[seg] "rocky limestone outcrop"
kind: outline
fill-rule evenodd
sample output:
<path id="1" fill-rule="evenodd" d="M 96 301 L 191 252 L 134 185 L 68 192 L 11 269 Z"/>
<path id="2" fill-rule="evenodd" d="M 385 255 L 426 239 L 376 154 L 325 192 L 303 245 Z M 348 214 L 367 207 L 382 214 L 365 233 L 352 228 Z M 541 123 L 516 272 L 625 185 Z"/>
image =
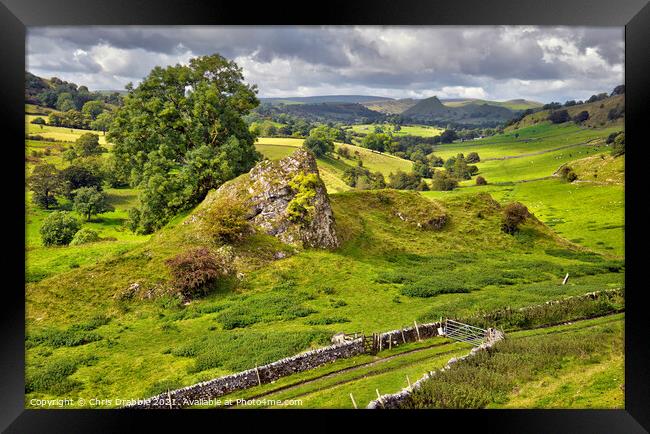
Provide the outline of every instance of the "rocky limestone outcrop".
<path id="1" fill-rule="evenodd" d="M 259 163 L 247 174 L 225 184 L 217 190 L 210 193 L 201 207 L 220 206 L 223 198 L 228 197 L 232 200 L 242 201 L 249 208 L 248 219 L 256 229 L 279 238 L 282 242 L 298 246 L 333 249 L 339 247 L 340 243 L 337 237 L 335 226 L 335 220 L 325 186 L 320 178 L 315 157 L 310 151 L 300 148 L 288 157 L 274 161 L 266 160 Z M 299 193 L 306 193 L 303 202 L 307 209 L 305 219 L 291 218 L 288 208 Z M 308 187 L 310 191 L 305 192 L 296 187 L 296 181 L 299 177 L 313 174 L 312 181 Z"/>

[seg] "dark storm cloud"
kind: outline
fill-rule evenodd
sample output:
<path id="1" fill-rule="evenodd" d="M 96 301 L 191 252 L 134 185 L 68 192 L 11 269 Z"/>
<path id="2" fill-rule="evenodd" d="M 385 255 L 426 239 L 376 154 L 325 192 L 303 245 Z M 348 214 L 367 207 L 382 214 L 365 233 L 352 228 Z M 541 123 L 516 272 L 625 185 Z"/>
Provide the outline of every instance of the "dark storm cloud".
<path id="1" fill-rule="evenodd" d="M 621 28 L 473 27 L 259 27 L 223 26 L 219 27 L 51 27 L 31 28 L 28 34 L 28 67 L 32 72 L 49 76 L 56 75 L 95 88 L 121 88 L 129 81 L 138 82 L 154 66 L 188 62 L 188 58 L 217 52 L 236 61 L 243 68 L 247 80 L 258 84 L 261 96 L 304 95 L 323 93 L 366 93 L 397 97 L 404 96 L 453 93 L 501 98 L 520 96 L 547 100 L 577 92 L 605 91 L 622 81 L 623 35 Z"/>

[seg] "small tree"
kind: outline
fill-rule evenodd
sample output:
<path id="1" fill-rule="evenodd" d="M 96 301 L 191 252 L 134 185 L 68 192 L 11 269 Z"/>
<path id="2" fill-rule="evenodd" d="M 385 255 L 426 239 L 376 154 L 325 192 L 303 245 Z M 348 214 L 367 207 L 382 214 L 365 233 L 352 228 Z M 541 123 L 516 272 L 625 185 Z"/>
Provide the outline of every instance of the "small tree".
<path id="1" fill-rule="evenodd" d="M 502 215 L 502 231 L 509 234 L 514 234 L 519 230 L 519 226 L 528 219 L 531 215 L 528 209 L 522 204 L 518 202 L 512 202 L 504 207 Z"/>
<path id="2" fill-rule="evenodd" d="M 96 100 L 86 101 L 81 110 L 82 114 L 92 121 L 94 121 L 104 110 L 104 102 Z"/>
<path id="3" fill-rule="evenodd" d="M 571 182 L 575 181 L 578 177 L 571 167 L 567 166 L 563 166 L 559 171 L 559 175 L 562 181 L 567 182 Z"/>
<path id="4" fill-rule="evenodd" d="M 55 195 L 63 192 L 63 184 L 59 176 L 59 172 L 53 164 L 44 163 L 38 165 L 34 168 L 29 180 L 29 185 L 30 189 L 33 193 L 33 199 L 36 204 L 47 209 L 58 204 Z"/>
<path id="5" fill-rule="evenodd" d="M 45 120 L 41 117 L 38 117 L 34 119 L 29 123 L 33 124 L 42 125 L 46 124 Z"/>
<path id="6" fill-rule="evenodd" d="M 80 162 L 69 166 L 61 171 L 59 176 L 63 184 L 63 192 L 69 199 L 73 199 L 75 190 L 84 187 L 95 187 L 98 191 L 102 191 L 102 182 L 103 180 L 100 168 L 89 162 L 82 161 Z"/>
<path id="7" fill-rule="evenodd" d="M 443 191 L 450 191 L 458 187 L 458 182 L 455 178 L 445 171 L 441 170 L 437 170 L 434 174 L 432 181 L 432 190 Z"/>
<path id="8" fill-rule="evenodd" d="M 40 232 L 43 244 L 47 246 L 54 245 L 68 245 L 71 241 L 76 233 L 80 229 L 80 225 L 79 221 L 67 212 L 63 211 L 56 211 L 53 212 L 45 218 L 41 227 Z"/>
<path id="9" fill-rule="evenodd" d="M 567 110 L 556 110 L 558 111 L 553 111 L 549 114 L 548 118 L 551 122 L 555 124 L 562 123 L 566 122 L 570 120 L 570 116 Z"/>
<path id="10" fill-rule="evenodd" d="M 96 155 L 101 153 L 105 150 L 99 145 L 99 135 L 92 133 L 83 133 L 75 142 L 75 147 L 78 154 L 83 156 L 87 156 Z"/>
<path id="11" fill-rule="evenodd" d="M 576 123 L 580 123 L 585 121 L 589 119 L 589 112 L 585 110 L 583 110 L 573 117 L 573 121 Z"/>
<path id="12" fill-rule="evenodd" d="M 476 163 L 480 162 L 480 157 L 478 153 L 476 152 L 471 152 L 467 155 L 466 160 L 466 162 L 469 163 Z"/>
<path id="13" fill-rule="evenodd" d="M 84 215 L 88 222 L 92 216 L 106 212 L 113 211 L 114 207 L 108 203 L 106 193 L 102 191 L 98 191 L 95 187 L 83 187 L 74 191 L 74 200 L 73 207 L 79 214 Z"/>
<path id="14" fill-rule="evenodd" d="M 476 185 L 486 185 L 487 183 L 487 182 L 484 177 L 480 176 L 477 176 L 476 181 L 475 179 Z"/>
<path id="15" fill-rule="evenodd" d="M 325 126 L 321 126 L 311 130 L 309 136 L 304 140 L 303 146 L 311 151 L 318 157 L 323 156 L 334 151 L 334 145 L 331 131 L 329 127 Z"/>

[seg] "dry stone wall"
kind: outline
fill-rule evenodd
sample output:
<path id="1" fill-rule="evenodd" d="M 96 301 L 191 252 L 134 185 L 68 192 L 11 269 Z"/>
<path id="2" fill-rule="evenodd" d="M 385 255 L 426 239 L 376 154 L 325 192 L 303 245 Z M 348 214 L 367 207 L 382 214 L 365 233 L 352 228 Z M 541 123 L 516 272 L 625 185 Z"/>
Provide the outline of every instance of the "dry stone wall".
<path id="1" fill-rule="evenodd" d="M 126 407 L 131 408 L 151 409 L 156 408 L 180 408 L 207 401 L 232 392 L 272 382 L 282 377 L 309 370 L 341 358 L 352 357 L 363 353 L 363 339 L 359 338 L 355 340 L 310 351 L 273 362 L 269 364 L 237 373 L 161 394 L 144 400 L 138 400 Z"/>

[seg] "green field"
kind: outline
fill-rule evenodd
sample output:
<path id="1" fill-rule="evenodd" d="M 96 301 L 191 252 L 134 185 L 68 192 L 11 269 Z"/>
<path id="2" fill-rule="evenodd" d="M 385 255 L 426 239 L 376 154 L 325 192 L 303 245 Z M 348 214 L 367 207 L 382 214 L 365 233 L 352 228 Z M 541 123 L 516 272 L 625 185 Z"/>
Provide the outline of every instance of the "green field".
<path id="1" fill-rule="evenodd" d="M 444 130 L 444 129 L 436 127 L 424 125 L 402 125 L 399 131 L 394 131 L 394 126 L 387 124 L 382 124 L 381 127 L 385 132 L 389 132 L 396 136 L 403 136 L 408 135 L 424 137 L 431 137 L 440 135 Z M 375 131 L 376 124 L 357 124 L 351 125 L 350 129 L 356 133 L 363 134 L 371 133 Z"/>
<path id="2" fill-rule="evenodd" d="M 433 153 L 441 158 L 446 159 L 459 153 L 467 154 L 471 152 L 477 152 L 482 159 L 500 158 L 508 156 L 514 156 L 543 151 L 547 151 L 561 147 L 580 144 L 606 138 L 611 132 L 620 131 L 621 127 L 615 126 L 599 129 L 582 128 L 572 123 L 554 125 L 547 122 L 481 139 L 436 146 Z"/>
<path id="3" fill-rule="evenodd" d="M 571 161 L 607 152 L 609 148 L 604 146 L 586 145 L 585 145 L 557 151 L 547 152 L 542 154 L 526 157 L 487 161 L 477 163 L 479 170 L 478 175 L 482 176 L 490 183 L 513 182 L 528 180 L 551 176 L 558 170 L 560 166 Z M 471 185 L 475 183 L 475 180 L 462 181 L 460 185 Z"/>
<path id="4" fill-rule="evenodd" d="M 272 383 L 225 395 L 220 398 L 223 405 L 230 400 L 235 408 L 355 408 L 349 394 L 353 394 L 358 408 L 365 408 L 369 402 L 377 398 L 376 390 L 383 394 L 395 393 L 414 382 L 428 372 L 440 369 L 453 357 L 459 357 L 468 353 L 472 346 L 440 338 L 434 338 L 420 342 L 404 344 L 374 356 L 364 355 L 340 360 L 315 369 L 280 379 Z M 602 356 L 602 363 L 596 365 L 584 360 L 567 360 L 554 377 L 541 376 L 535 381 L 525 382 L 500 405 L 494 404 L 490 407 L 525 408 L 547 408 L 551 407 L 592 408 L 622 407 L 623 393 L 619 386 L 624 380 L 621 348 L 612 348 Z M 618 334 L 619 344 L 622 333 L 623 315 L 618 314 L 605 317 L 577 322 L 571 325 L 564 325 L 527 331 L 508 332 L 508 339 L 539 339 L 552 334 L 559 334 L 578 337 L 587 332 L 591 333 L 614 328 Z M 605 383 L 597 390 L 593 391 L 584 385 L 586 381 L 589 386 L 596 381 Z M 237 400 L 258 400 L 251 402 L 237 404 Z M 263 400 L 284 403 L 269 405 Z M 600 377 L 606 377 L 610 382 L 604 382 Z M 573 392 L 569 398 L 566 392 Z M 587 363 L 589 370 L 583 369 Z"/>
<path id="5" fill-rule="evenodd" d="M 539 224 L 531 224 L 518 238 L 503 234 L 499 228 L 499 214 L 487 198 L 475 196 L 445 200 L 444 206 L 451 214 L 451 224 L 440 232 L 419 230 L 395 217 L 391 210 L 425 206 L 413 196 L 395 193 L 393 206 L 379 205 L 373 192 L 349 192 L 331 196 L 341 236 L 347 240 L 339 251 L 304 250 L 283 260 L 259 263 L 267 248 L 277 249 L 276 243 L 264 237 L 241 247 L 240 257 L 252 257 L 257 266 L 240 266 L 246 280 L 236 289 L 223 289 L 185 306 L 167 299 L 120 302 L 115 295 L 134 281 L 147 286 L 165 276 L 163 260 L 184 247 L 186 225 L 169 226 L 149 242 L 96 264 L 81 265 L 78 269 L 48 277 L 27 287 L 27 328 L 29 336 L 43 336 L 28 348 L 28 363 L 49 372 L 49 364 L 92 358 L 92 363 L 79 365 L 66 381 L 73 382 L 69 396 L 109 396 L 144 397 L 160 390 L 161 384 L 185 385 L 274 360 L 312 346 L 323 345 L 337 331 L 381 331 L 450 315 L 472 313 L 476 308 L 491 309 L 506 305 L 521 306 L 562 296 L 623 285 L 623 273 L 607 271 L 605 258 L 588 257 L 588 263 L 577 253 L 569 253 L 573 247 Z M 74 327 L 100 315 L 109 315 L 109 323 L 89 332 L 98 338 L 84 345 L 55 345 L 57 333 L 81 339 Z M 424 298 L 407 295 L 421 284 L 442 290 L 458 281 L 477 289 L 465 294 L 443 293 Z M 344 318 L 345 323 L 314 326 L 306 322 L 313 318 Z M 234 318 L 249 323 L 245 328 L 226 329 L 224 325 Z M 50 389 L 37 389 L 27 397 L 54 397 Z M 290 306 L 311 312 L 307 317 L 293 315 Z M 568 270 L 574 277 L 563 287 L 560 280 Z M 479 220 L 466 218 L 479 212 L 484 216 Z"/>
<path id="6" fill-rule="evenodd" d="M 125 290 L 135 284 L 155 294 L 170 279 L 164 260 L 202 242 L 182 222 L 189 213 L 182 214 L 157 233 L 147 236 L 133 234 L 124 226 L 128 209 L 137 204 L 137 189 L 106 189 L 115 210 L 83 224 L 98 231 L 103 241 L 80 246 L 43 247 L 38 231 L 47 212 L 34 206 L 27 194 L 26 248 L 27 262 L 26 312 L 27 406 L 30 398 L 85 397 L 141 398 L 258 365 L 326 344 L 334 332 L 379 332 L 448 316 L 464 315 L 505 306 L 518 307 L 576 294 L 624 286 L 624 158 L 600 158 L 609 148 L 595 145 L 617 128 L 582 129 L 572 124 L 552 125 L 544 124 L 481 140 L 440 146 L 434 153 L 443 157 L 477 151 L 483 159 L 517 156 L 522 157 L 478 162 L 480 172 L 491 184 L 475 188 L 471 179 L 452 192 L 353 191 L 340 179 L 344 171 L 358 162 L 331 155 L 318 160 L 320 174 L 327 187 L 343 246 L 336 250 L 290 249 L 274 238 L 260 233 L 233 247 L 242 281 L 226 283 L 205 297 L 186 304 L 167 296 L 125 298 Z M 336 367 L 326 366 L 237 395 L 250 397 L 283 385 L 296 385 L 276 395 L 286 399 L 299 396 L 307 407 L 351 407 L 350 392 L 361 407 L 380 393 L 392 393 L 405 386 L 406 374 L 413 382 L 426 371 L 443 365 L 451 356 L 438 347 L 424 348 L 430 343 L 420 343 L 383 353 L 381 362 L 368 356 L 335 364 L 354 368 L 339 376 L 317 379 Z M 58 141 L 26 141 L 27 172 L 40 160 L 64 166 L 60 153 L 85 131 L 27 124 L 29 134 L 38 134 Z M 550 376 L 534 380 L 548 382 L 548 400 L 534 382 L 522 383 L 520 396 L 508 398 L 511 404 L 553 406 L 581 387 L 577 371 L 566 375 L 566 387 Z M 411 170 L 412 162 L 356 146 L 340 144 L 362 159 L 364 168 L 385 174 Z M 500 232 L 501 205 L 514 200 L 523 202 L 540 221 L 530 220 L 516 236 Z M 402 220 L 398 215 L 430 213 L 431 201 L 449 214 L 449 223 L 440 231 L 420 229 Z M 302 139 L 260 137 L 255 148 L 272 161 L 285 157 L 302 145 Z M 593 384 L 607 383 L 619 373 L 621 356 L 587 371 Z M 556 178 L 527 182 L 514 182 L 550 176 L 563 163 L 573 164 L 581 182 L 565 183 Z M 618 405 L 617 396 L 608 388 L 603 402 Z M 282 260 L 271 259 L 278 250 L 289 254 Z M 409 349 L 418 350 L 393 359 L 387 358 Z M 550 150 L 594 140 L 593 144 Z M 566 285 L 560 284 L 567 271 L 571 277 Z M 32 157 L 32 151 L 45 152 L 50 154 Z"/>
<path id="7" fill-rule="evenodd" d="M 404 405 L 404 408 L 439 408 L 441 402 L 448 408 L 624 408 L 624 386 L 623 345 L 624 316 L 619 314 L 545 329 L 511 333 L 505 341 L 497 343 L 494 350 L 488 354 L 484 353 L 459 363 L 451 370 L 425 382 Z"/>
<path id="8" fill-rule="evenodd" d="M 39 125 L 30 123 L 34 118 L 41 117 L 47 121 L 47 116 L 29 115 L 25 115 L 25 121 L 26 133 L 30 135 L 39 135 L 49 140 L 60 142 L 67 142 L 72 143 L 84 133 L 92 132 L 99 135 L 99 141 L 102 146 L 107 144 L 103 133 L 101 132 L 79 129 L 63 127 L 58 127 L 46 125 Z"/>
<path id="9" fill-rule="evenodd" d="M 624 201 L 624 187 L 620 185 L 600 185 L 589 183 L 563 183 L 558 178 L 500 186 L 491 185 L 462 188 L 451 192 L 442 192 L 434 191 L 421 193 L 427 197 L 444 199 L 449 197 L 473 194 L 480 191 L 489 193 L 496 199 L 503 203 L 519 201 L 525 204 L 536 216 L 560 235 L 576 243 L 605 254 L 624 257 L 624 226 L 625 222 Z"/>
<path id="10" fill-rule="evenodd" d="M 412 162 L 386 153 L 375 152 L 365 148 L 349 144 L 335 143 L 335 150 L 342 146 L 349 148 L 352 155 L 357 156 L 363 161 L 363 166 L 373 172 L 380 172 L 386 177 L 391 173 L 399 171 L 410 172 L 412 167 Z M 342 179 L 343 173 L 346 169 L 357 165 L 357 159 L 346 159 L 335 154 L 331 156 L 326 156 L 318 159 L 318 163 L 320 174 L 330 194 L 351 190 Z M 283 158 L 289 155 L 302 145 L 303 139 L 285 138 L 274 138 L 260 137 L 256 144 L 256 149 L 269 159 L 274 160 Z"/>

